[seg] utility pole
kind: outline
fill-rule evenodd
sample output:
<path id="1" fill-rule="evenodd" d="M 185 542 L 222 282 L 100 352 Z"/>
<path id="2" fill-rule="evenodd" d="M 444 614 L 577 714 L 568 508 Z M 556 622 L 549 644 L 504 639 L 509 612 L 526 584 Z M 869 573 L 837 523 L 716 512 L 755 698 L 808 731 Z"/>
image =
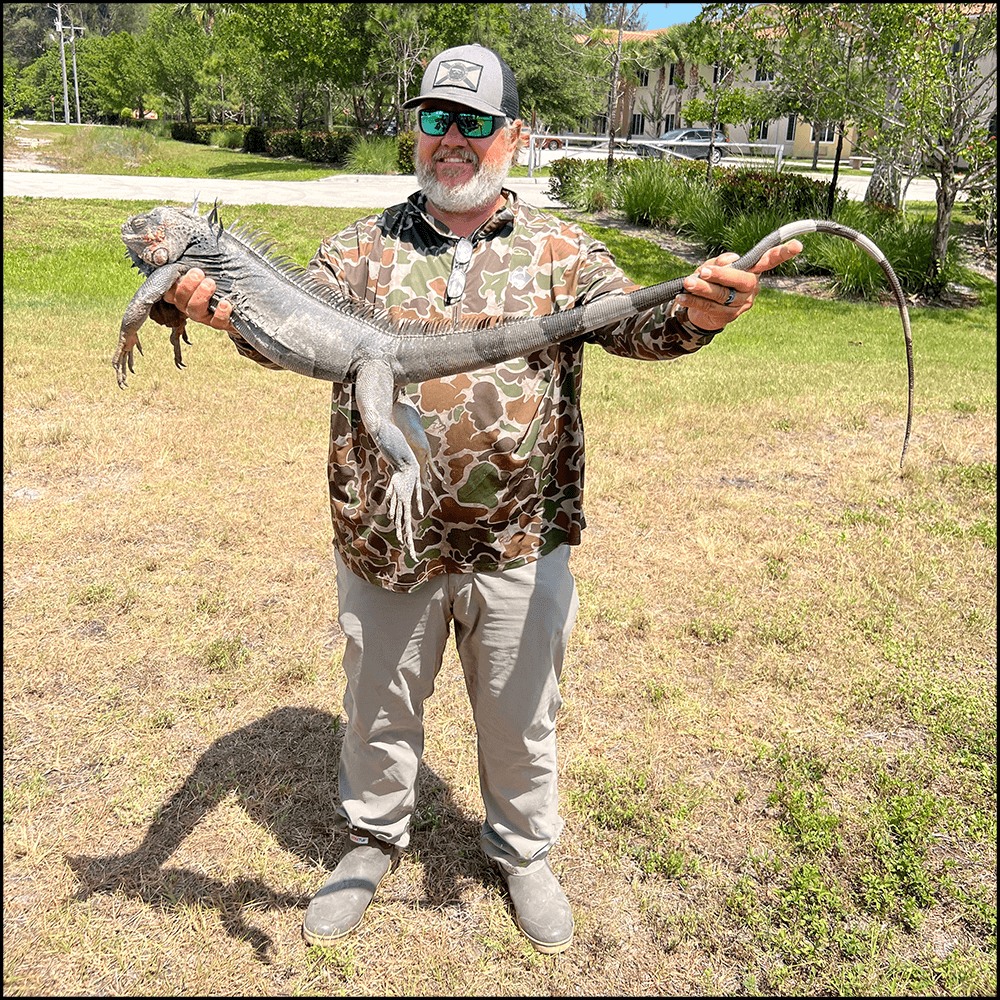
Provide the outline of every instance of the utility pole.
<path id="1" fill-rule="evenodd" d="M 82 124 L 81 117 L 76 55 L 75 42 L 76 35 L 78 32 L 82 34 L 86 28 L 82 26 L 78 27 L 70 23 L 69 28 L 71 35 L 71 47 L 75 102 L 76 120 L 77 124 Z"/>
<path id="2" fill-rule="evenodd" d="M 60 53 L 62 76 L 63 93 L 64 115 L 64 120 L 66 124 L 70 124 L 70 118 L 68 94 L 68 87 L 62 17 L 61 11 L 63 4 L 53 4 L 49 6 L 54 8 L 56 13 L 55 28 L 59 35 Z"/>

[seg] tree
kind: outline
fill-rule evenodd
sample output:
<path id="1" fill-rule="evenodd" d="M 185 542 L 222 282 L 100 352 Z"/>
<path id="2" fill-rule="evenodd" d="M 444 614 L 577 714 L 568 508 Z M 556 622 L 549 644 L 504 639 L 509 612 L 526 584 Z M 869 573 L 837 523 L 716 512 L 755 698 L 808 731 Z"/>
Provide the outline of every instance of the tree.
<path id="1" fill-rule="evenodd" d="M 95 113 L 114 122 L 123 111 L 135 109 L 141 122 L 148 107 L 147 98 L 154 88 L 154 74 L 145 50 L 145 40 L 125 32 L 118 32 L 106 37 L 88 37 L 81 45 L 81 68 L 86 78 L 92 81 L 91 93 Z"/>
<path id="2" fill-rule="evenodd" d="M 599 88 L 594 84 L 604 73 L 603 53 L 595 51 L 593 47 L 582 46 L 574 39 L 575 27 L 573 15 L 567 4 L 522 3 L 515 5 L 517 13 L 511 20 L 509 36 L 501 51 L 518 81 L 522 117 L 534 131 L 541 122 L 556 129 L 567 127 L 595 114 L 600 110 Z"/>
<path id="3" fill-rule="evenodd" d="M 936 182 L 936 213 L 931 262 L 927 276 L 929 287 L 940 290 L 942 267 L 947 251 L 954 205 L 959 193 L 987 185 L 996 188 L 997 174 L 995 134 L 997 68 L 996 64 L 997 4 L 917 4 L 913 42 L 906 51 L 893 53 L 892 72 L 900 82 L 898 111 L 889 125 L 903 124 L 913 132 L 925 156 L 925 167 Z M 994 132 L 990 141 L 991 115 Z"/>
<path id="4" fill-rule="evenodd" d="M 767 7 L 768 27 L 779 30 L 779 78 L 790 105 L 826 114 L 844 129 L 851 122 L 859 129 L 861 148 L 870 148 L 878 157 L 870 196 L 899 208 L 901 175 L 928 169 L 937 184 L 935 232 L 926 286 L 929 291 L 940 291 L 942 267 L 947 251 L 952 210 L 959 192 L 996 182 L 995 148 L 987 141 L 990 115 L 995 113 L 996 75 L 996 4 L 875 4 L 780 4 Z M 850 64 L 844 60 L 845 39 L 850 41 Z"/>
<path id="5" fill-rule="evenodd" d="M 751 4 L 741 3 L 711 3 L 702 5 L 702 11 L 695 20 L 688 42 L 697 63 L 706 63 L 712 67 L 712 81 L 702 84 L 706 92 L 707 123 L 712 130 L 706 166 L 706 179 L 711 184 L 715 143 L 714 131 L 727 123 L 722 115 L 724 97 L 737 89 L 737 71 L 743 66 L 753 63 L 767 52 L 762 38 L 752 30 L 748 30 L 749 20 L 747 16 Z"/>
<path id="6" fill-rule="evenodd" d="M 619 18 L 621 4 L 611 3 L 583 4 L 585 23 L 592 28 L 611 28 L 616 30 L 620 27 L 624 30 L 632 31 L 641 30 L 645 27 L 645 22 L 641 14 L 641 4 L 630 5 L 632 9 L 625 11 L 624 19 Z"/>
<path id="7" fill-rule="evenodd" d="M 664 129 L 668 115 L 672 114 L 678 123 L 681 119 L 681 95 L 686 87 L 685 71 L 689 56 L 688 37 L 691 31 L 687 24 L 679 24 L 657 33 L 638 45 L 635 54 L 635 61 L 640 68 L 657 73 L 651 99 L 643 99 L 639 106 L 640 112 L 654 123 L 654 134 L 660 134 Z M 673 66 L 673 82 L 676 94 L 673 105 L 669 104 L 668 89 L 671 82 L 669 70 Z"/>
<path id="8" fill-rule="evenodd" d="M 192 18 L 177 15 L 172 5 L 159 5 L 151 12 L 149 24 L 141 40 L 142 50 L 152 68 L 154 85 L 161 94 L 177 103 L 186 122 L 190 124 L 193 120 L 192 108 L 195 97 L 202 89 L 204 67 L 210 56 L 211 41 Z"/>

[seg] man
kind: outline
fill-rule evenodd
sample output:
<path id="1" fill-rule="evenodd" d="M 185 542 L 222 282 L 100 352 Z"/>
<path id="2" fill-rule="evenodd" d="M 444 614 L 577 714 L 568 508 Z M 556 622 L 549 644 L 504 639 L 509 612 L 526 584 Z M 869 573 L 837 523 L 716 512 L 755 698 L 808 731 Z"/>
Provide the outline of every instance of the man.
<path id="1" fill-rule="evenodd" d="M 344 857 L 307 907 L 302 930 L 307 943 L 325 945 L 353 930 L 408 841 L 423 740 L 423 702 L 430 695 L 452 625 L 477 726 L 480 782 L 485 811 L 481 845 L 506 879 L 518 926 L 539 952 L 561 953 L 574 934 L 571 908 L 547 860 L 563 826 L 558 812 L 555 728 L 562 661 L 578 603 L 568 555 L 582 531 L 583 440 L 579 406 L 583 344 L 576 340 L 485 370 L 412 385 L 406 394 L 417 404 L 431 448 L 422 519 L 416 524 L 414 562 L 383 507 L 390 472 L 360 420 L 349 385 L 334 385 L 329 466 L 340 624 L 347 638 L 344 658 L 346 727 L 340 762 L 338 824 L 350 834 Z M 492 50 L 471 44 L 441 52 L 426 68 L 419 97 L 403 105 L 419 109 L 415 164 L 421 192 L 325 241 L 309 267 L 316 279 L 386 309 L 393 319 L 455 323 L 484 317 L 542 315 L 633 288 L 602 245 L 573 226 L 524 204 L 502 186 L 520 144 L 519 94 L 509 66 Z M 736 254 L 706 262 L 673 302 L 585 338 L 616 354 L 650 361 L 691 354 L 752 305 L 759 284 L 754 274 L 724 267 Z M 208 311 L 214 283 L 192 269 L 166 296 L 194 319 L 228 331 L 242 353 L 268 365 L 231 328 L 227 301 Z M 795 241 L 768 253 L 755 270 L 769 270 L 802 249 Z"/>

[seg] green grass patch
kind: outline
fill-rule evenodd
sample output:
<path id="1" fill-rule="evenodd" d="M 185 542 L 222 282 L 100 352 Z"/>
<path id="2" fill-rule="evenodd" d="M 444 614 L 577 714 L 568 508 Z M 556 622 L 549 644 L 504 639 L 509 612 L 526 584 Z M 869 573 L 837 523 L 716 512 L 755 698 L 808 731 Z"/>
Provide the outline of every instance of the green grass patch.
<path id="1" fill-rule="evenodd" d="M 348 944 L 320 955 L 301 946 L 301 910 L 340 852 L 333 826 L 343 693 L 326 479 L 329 386 L 241 360 L 223 335 L 196 326 L 184 371 L 174 369 L 166 333 L 150 327 L 129 391 L 119 391 L 109 363 L 123 310 L 141 281 L 125 260 L 119 225 L 152 202 L 4 200 L 5 722 L 4 853 L 6 993 L 26 996 L 74 994 L 441 995 L 598 993 L 602 995 L 983 996 L 996 994 L 996 395 L 995 288 L 982 281 L 978 308 L 914 309 L 917 409 L 909 460 L 898 470 L 906 387 L 900 327 L 894 308 L 772 292 L 702 352 L 669 364 L 633 363 L 588 346 L 583 401 L 588 437 L 587 532 L 572 561 L 582 603 L 563 671 L 559 766 L 565 833 L 551 856 L 578 917 L 574 947 L 554 961 L 532 953 L 514 927 L 499 878 L 482 857 L 477 743 L 460 662 L 451 646 L 426 707 L 425 746 L 411 847 Z M 248 206 L 222 214 L 264 231 L 298 263 L 363 211 Z M 652 244 L 608 227 L 587 227 L 643 285 L 686 273 L 689 266 Z"/>

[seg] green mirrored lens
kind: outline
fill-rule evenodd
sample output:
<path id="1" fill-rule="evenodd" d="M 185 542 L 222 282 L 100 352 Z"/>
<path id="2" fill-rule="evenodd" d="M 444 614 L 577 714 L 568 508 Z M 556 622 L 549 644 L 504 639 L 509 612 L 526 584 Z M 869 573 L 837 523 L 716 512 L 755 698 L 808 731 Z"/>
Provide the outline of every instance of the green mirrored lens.
<path id="1" fill-rule="evenodd" d="M 445 134 L 450 126 L 452 116 L 450 112 L 439 110 L 432 110 L 430 111 L 420 111 L 419 116 L 420 128 L 425 134 L 439 136 Z"/>
<path id="2" fill-rule="evenodd" d="M 493 130 L 493 115 L 486 115 L 458 114 L 456 123 L 462 135 L 471 138 L 480 138 L 490 135 Z"/>
<path id="3" fill-rule="evenodd" d="M 427 135 L 442 136 L 448 131 L 452 122 L 456 124 L 461 134 L 468 138 L 482 138 L 492 135 L 495 130 L 494 116 L 468 113 L 458 113 L 442 110 L 425 110 L 419 112 L 419 122 L 421 130 Z"/>

